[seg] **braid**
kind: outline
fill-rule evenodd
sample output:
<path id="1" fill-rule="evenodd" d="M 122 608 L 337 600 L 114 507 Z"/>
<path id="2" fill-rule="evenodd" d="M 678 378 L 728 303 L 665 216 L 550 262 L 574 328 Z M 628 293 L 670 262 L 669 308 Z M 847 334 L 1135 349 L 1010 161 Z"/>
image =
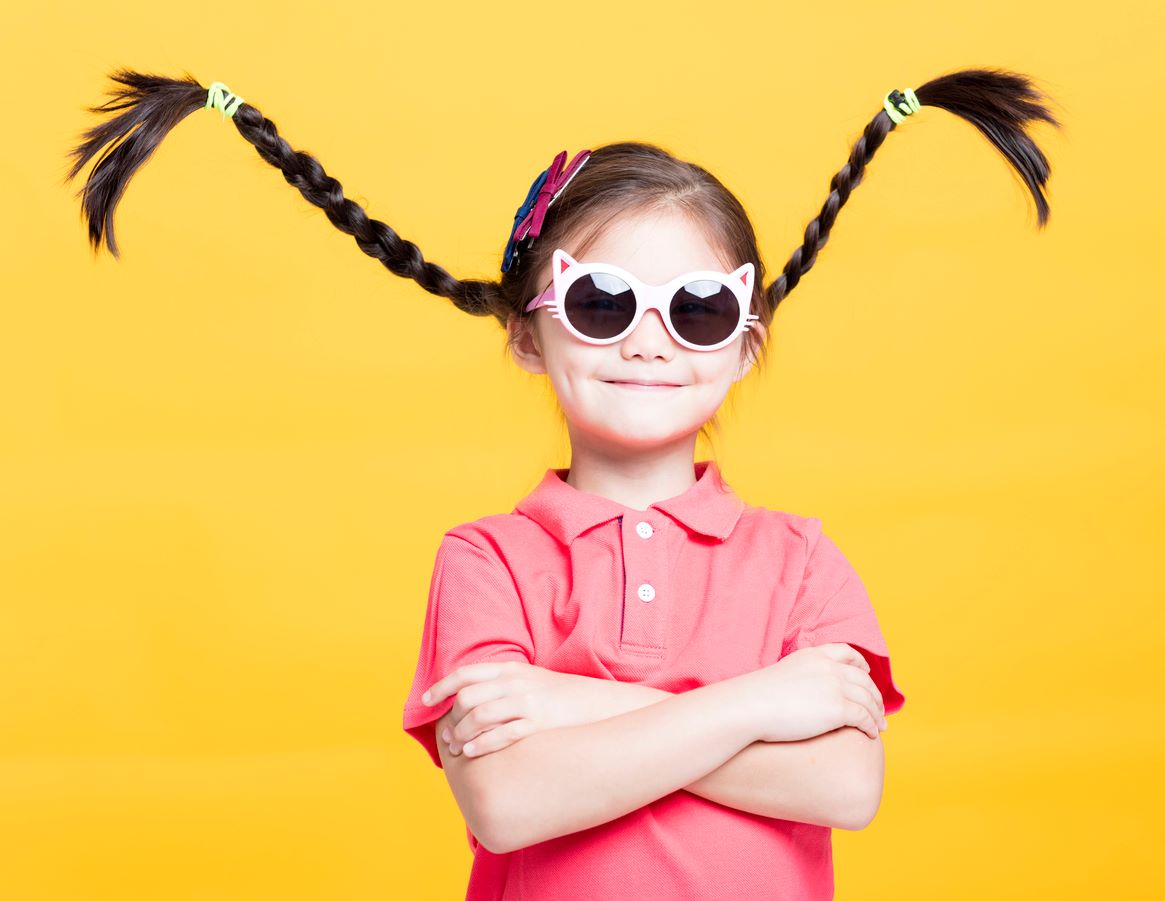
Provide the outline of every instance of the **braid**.
<path id="1" fill-rule="evenodd" d="M 109 143 L 78 194 L 88 223 L 89 240 L 96 253 L 104 240 L 112 256 L 119 257 L 113 229 L 113 212 L 133 174 L 150 157 L 161 141 L 180 121 L 206 104 L 208 89 L 188 74 L 181 80 L 120 69 L 109 77 L 123 87 L 112 89 L 113 98 L 89 112 L 127 111 L 84 132 L 84 140 L 69 153 L 75 159 L 67 178 L 72 180 L 97 151 Z M 505 309 L 498 282 L 457 279 L 437 264 L 425 260 L 416 244 L 402 238 L 384 222 L 369 218 L 360 205 L 345 197 L 340 182 L 326 173 L 319 161 L 305 152 L 295 150 L 278 133 L 275 124 L 251 104 L 243 102 L 231 117 L 238 131 L 266 161 L 280 170 L 287 182 L 298 189 L 305 199 L 323 210 L 335 227 L 354 237 L 358 247 L 398 276 L 411 278 L 428 292 L 451 299 L 458 309 L 476 316 L 498 315 Z"/>
<path id="2" fill-rule="evenodd" d="M 1023 127 L 1030 120 L 1040 119 L 1059 127 L 1059 123 L 1039 101 L 1042 97 L 1027 77 L 1000 70 L 972 69 L 959 71 L 935 78 L 915 90 L 919 104 L 941 107 L 971 122 L 990 140 L 1019 174 L 1031 192 L 1038 210 L 1038 226 L 1043 228 L 1049 216 L 1048 203 L 1041 190 L 1051 172 L 1048 161 Z M 814 264 L 818 253 L 826 244 L 838 213 L 862 178 L 867 165 L 890 132 L 897 127 L 884 107 L 877 113 L 853 146 L 847 163 L 831 180 L 829 194 L 821 210 L 805 229 L 803 244 L 794 251 L 782 273 L 765 291 L 774 310 Z"/>

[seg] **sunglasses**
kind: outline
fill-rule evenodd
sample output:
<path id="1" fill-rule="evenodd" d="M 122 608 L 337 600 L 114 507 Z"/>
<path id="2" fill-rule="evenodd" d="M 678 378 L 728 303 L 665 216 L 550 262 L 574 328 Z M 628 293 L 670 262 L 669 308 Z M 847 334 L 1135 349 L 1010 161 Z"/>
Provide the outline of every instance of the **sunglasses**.
<path id="1" fill-rule="evenodd" d="M 649 309 L 658 310 L 668 331 L 676 342 L 691 350 L 712 351 L 724 347 L 749 328 L 760 316 L 748 313 L 753 288 L 754 266 L 749 262 L 729 274 L 707 270 L 680 275 L 663 285 L 648 285 L 623 269 L 607 263 L 579 263 L 560 248 L 553 253 L 553 284 L 526 306 L 527 313 L 545 304 L 573 335 L 588 343 L 600 345 L 615 343 L 630 334 Z"/>

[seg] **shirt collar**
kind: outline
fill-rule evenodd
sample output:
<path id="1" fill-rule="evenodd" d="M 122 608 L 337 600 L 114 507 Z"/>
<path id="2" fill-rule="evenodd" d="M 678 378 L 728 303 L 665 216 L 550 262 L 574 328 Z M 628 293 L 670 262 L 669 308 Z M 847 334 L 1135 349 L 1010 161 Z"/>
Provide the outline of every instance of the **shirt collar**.
<path id="1" fill-rule="evenodd" d="M 579 490 L 565 481 L 570 468 L 549 468 L 536 488 L 516 505 L 514 512 L 523 514 L 537 522 L 561 542 L 568 545 L 582 532 L 623 515 L 640 517 L 650 511 L 662 512 L 690 530 L 723 541 L 730 535 L 746 505 L 724 481 L 715 460 L 695 461 L 695 483 L 679 495 L 651 504 L 647 511 L 633 510 L 611 499 Z"/>

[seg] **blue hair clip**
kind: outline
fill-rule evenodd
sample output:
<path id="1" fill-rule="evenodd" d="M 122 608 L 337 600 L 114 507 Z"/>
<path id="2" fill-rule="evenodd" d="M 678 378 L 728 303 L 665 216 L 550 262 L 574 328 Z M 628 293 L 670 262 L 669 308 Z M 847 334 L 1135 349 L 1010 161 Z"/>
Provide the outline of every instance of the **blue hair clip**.
<path id="1" fill-rule="evenodd" d="M 537 200 L 539 191 L 547 179 L 549 170 L 544 170 L 533 183 L 524 202 L 518 209 L 515 215 L 513 227 L 503 255 L 502 272 L 507 272 L 517 257 L 517 243 L 514 238 L 519 226 L 533 208 Z"/>

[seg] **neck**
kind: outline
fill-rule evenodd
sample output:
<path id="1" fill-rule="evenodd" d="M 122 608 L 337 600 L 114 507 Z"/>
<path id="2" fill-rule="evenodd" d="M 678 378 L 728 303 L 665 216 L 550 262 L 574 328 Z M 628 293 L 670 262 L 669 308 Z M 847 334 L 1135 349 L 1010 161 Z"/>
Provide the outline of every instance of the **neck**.
<path id="1" fill-rule="evenodd" d="M 694 458 L 696 437 L 694 433 L 682 440 L 668 445 L 648 449 L 600 448 L 572 440 L 572 456 L 570 469 L 565 481 L 576 489 L 613 500 L 631 509 L 642 511 L 654 503 L 679 495 L 695 484 Z"/>

